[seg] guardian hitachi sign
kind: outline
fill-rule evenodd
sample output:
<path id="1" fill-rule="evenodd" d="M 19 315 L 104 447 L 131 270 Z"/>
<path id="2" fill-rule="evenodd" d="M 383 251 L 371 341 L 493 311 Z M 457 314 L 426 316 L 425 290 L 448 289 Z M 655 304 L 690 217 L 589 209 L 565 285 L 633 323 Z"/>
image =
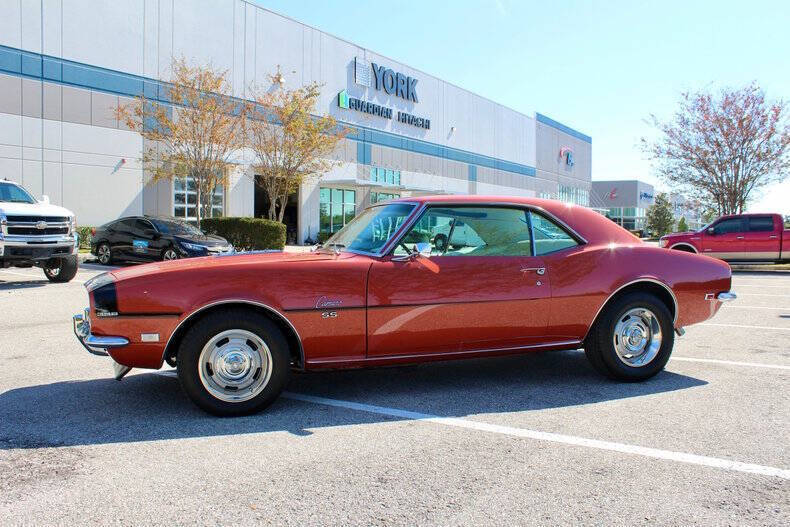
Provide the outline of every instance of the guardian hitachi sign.
<path id="1" fill-rule="evenodd" d="M 383 90 L 388 94 L 403 98 L 408 101 L 419 102 L 416 90 L 417 79 L 392 70 L 392 69 L 362 60 L 357 57 L 355 60 L 355 82 L 361 85 L 374 88 L 379 91 Z"/>

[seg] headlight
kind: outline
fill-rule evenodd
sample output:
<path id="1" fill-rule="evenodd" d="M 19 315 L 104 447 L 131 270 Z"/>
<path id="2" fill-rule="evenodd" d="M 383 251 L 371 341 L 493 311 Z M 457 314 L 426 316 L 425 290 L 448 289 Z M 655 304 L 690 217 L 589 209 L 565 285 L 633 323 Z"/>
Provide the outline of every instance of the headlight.
<path id="1" fill-rule="evenodd" d="M 182 247 L 188 250 L 197 251 L 204 251 L 207 249 L 205 246 L 201 245 L 184 242 L 182 241 L 183 242 L 179 242 Z"/>
<path id="2" fill-rule="evenodd" d="M 86 281 L 84 285 L 88 292 L 90 292 L 103 286 L 111 283 L 115 282 L 115 279 L 110 272 L 105 272 Z"/>

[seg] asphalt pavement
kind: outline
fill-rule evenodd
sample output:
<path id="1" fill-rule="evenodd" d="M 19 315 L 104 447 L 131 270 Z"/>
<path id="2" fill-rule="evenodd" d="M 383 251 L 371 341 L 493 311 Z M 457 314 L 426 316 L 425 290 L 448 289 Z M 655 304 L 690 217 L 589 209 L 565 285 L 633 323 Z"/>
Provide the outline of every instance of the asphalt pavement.
<path id="1" fill-rule="evenodd" d="M 83 308 L 88 300 L 82 283 L 104 269 L 87 263 L 71 284 L 50 284 L 38 269 L 0 270 L 0 521 L 2 525 L 146 524 L 405 525 L 532 524 L 789 525 L 790 517 L 790 273 L 737 273 L 732 287 L 740 296 L 708 323 L 686 328 L 665 371 L 645 383 L 625 384 L 605 380 L 594 372 L 581 352 L 546 352 L 514 357 L 298 375 L 292 379 L 286 394 L 264 413 L 244 418 L 218 419 L 200 412 L 182 393 L 173 372 L 134 370 L 122 382 L 112 380 L 109 360 L 87 354 L 72 335 L 70 316 Z"/>

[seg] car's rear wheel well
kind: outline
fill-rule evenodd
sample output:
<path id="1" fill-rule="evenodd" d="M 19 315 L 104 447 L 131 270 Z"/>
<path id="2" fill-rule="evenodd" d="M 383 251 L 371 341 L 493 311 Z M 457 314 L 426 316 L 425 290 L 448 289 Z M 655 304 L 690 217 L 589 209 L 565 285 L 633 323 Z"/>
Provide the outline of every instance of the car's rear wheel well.
<path id="1" fill-rule="evenodd" d="M 677 321 L 677 309 L 676 300 L 674 296 L 666 286 L 655 281 L 646 279 L 630 283 L 618 290 L 612 295 L 611 295 L 600 309 L 590 327 L 592 329 L 609 306 L 624 296 L 635 292 L 639 292 L 651 294 L 660 300 L 666 306 L 672 317 L 673 321 Z"/>
<path id="2" fill-rule="evenodd" d="M 300 370 L 304 368 L 304 356 L 300 338 L 291 324 L 280 314 L 271 309 L 258 304 L 242 302 L 229 302 L 216 304 L 196 312 L 191 315 L 183 322 L 177 328 L 167 345 L 164 354 L 165 361 L 172 366 L 176 366 L 176 356 L 182 340 L 187 331 L 205 317 L 211 314 L 231 308 L 236 309 L 240 308 L 261 314 L 273 322 L 282 332 L 288 344 L 292 367 Z"/>

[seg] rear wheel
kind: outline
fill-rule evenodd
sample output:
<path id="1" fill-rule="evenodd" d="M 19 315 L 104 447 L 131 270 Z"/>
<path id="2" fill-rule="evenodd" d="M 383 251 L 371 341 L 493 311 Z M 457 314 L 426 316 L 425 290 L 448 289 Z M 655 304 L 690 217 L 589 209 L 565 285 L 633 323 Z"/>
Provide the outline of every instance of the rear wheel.
<path id="1" fill-rule="evenodd" d="M 97 247 L 96 253 L 98 261 L 103 265 L 109 265 L 113 262 L 113 257 L 111 248 L 108 243 L 102 242 Z"/>
<path id="2" fill-rule="evenodd" d="M 204 410 L 217 416 L 232 416 L 249 414 L 262 410 L 273 402 L 285 387 L 290 374 L 290 357 L 287 342 L 278 327 L 264 316 L 251 311 L 234 309 L 210 314 L 200 320 L 187 332 L 180 346 L 177 358 L 178 376 L 183 388 L 192 401 Z"/>
<path id="3" fill-rule="evenodd" d="M 635 292 L 625 295 L 606 307 L 590 332 L 585 343 L 585 353 L 595 369 L 604 375 L 614 379 L 626 381 L 641 381 L 654 376 L 664 368 L 671 354 L 674 343 L 673 321 L 669 311 L 665 304 L 651 294 Z"/>
<path id="4" fill-rule="evenodd" d="M 64 258 L 58 258 L 50 260 L 46 263 L 43 269 L 45 275 L 49 281 L 59 283 L 70 282 L 76 275 L 79 268 L 77 255 L 72 255 Z"/>

